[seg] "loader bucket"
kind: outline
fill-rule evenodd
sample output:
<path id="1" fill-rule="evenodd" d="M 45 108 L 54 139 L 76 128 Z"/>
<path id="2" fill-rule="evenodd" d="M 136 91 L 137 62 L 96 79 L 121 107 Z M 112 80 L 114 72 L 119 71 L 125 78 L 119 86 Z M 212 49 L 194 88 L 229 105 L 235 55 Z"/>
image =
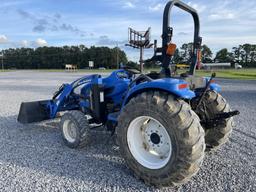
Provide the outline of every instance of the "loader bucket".
<path id="1" fill-rule="evenodd" d="M 47 103 L 50 101 L 37 101 L 35 102 L 30 102 L 22 103 L 20 109 L 18 117 L 18 122 L 25 124 L 39 122 L 50 119 L 50 112 L 47 107 Z"/>

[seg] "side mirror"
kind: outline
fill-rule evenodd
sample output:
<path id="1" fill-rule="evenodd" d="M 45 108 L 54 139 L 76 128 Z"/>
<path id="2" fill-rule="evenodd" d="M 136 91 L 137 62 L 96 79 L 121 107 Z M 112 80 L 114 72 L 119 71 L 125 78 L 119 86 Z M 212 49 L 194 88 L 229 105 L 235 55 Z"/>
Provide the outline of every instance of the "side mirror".
<path id="1" fill-rule="evenodd" d="M 166 53 L 168 56 L 174 56 L 175 52 L 177 47 L 176 44 L 171 43 L 169 44 L 168 45 Z"/>

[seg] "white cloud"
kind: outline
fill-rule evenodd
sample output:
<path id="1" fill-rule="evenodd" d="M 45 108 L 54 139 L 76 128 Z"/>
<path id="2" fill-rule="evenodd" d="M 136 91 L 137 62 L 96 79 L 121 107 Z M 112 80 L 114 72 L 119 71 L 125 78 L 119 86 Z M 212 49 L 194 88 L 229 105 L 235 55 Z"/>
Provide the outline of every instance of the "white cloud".
<path id="1" fill-rule="evenodd" d="M 234 14 L 230 12 L 226 12 L 222 11 L 224 12 L 218 13 L 214 14 L 216 13 L 210 15 L 209 18 L 212 20 L 226 20 L 233 19 L 235 18 L 235 14 Z"/>
<path id="2" fill-rule="evenodd" d="M 30 42 L 26 40 L 22 40 L 20 43 L 21 46 L 24 47 L 28 47 L 30 44 Z"/>
<path id="3" fill-rule="evenodd" d="M 232 49 L 232 47 L 247 43 L 254 44 L 256 44 L 256 37 L 254 36 L 239 36 L 241 37 L 235 36 L 229 36 L 221 37 L 217 36 L 213 37 L 214 36 L 209 36 L 203 40 L 204 44 L 206 44 L 215 52 L 222 48 L 225 48 Z"/>
<path id="4" fill-rule="evenodd" d="M 189 35 L 189 33 L 185 32 L 180 32 L 176 35 L 185 36 Z"/>
<path id="5" fill-rule="evenodd" d="M 195 9 L 196 11 L 200 13 L 204 11 L 206 8 L 206 6 L 204 5 L 200 5 L 195 3 L 189 2 L 188 1 L 188 5 Z"/>
<path id="6" fill-rule="evenodd" d="M 242 0 L 236 3 L 234 7 L 234 5 L 232 2 L 232 1 L 225 0 L 223 1 L 219 1 L 215 3 L 215 6 L 212 6 L 211 10 L 210 7 L 211 5 L 207 6 L 209 10 L 207 14 L 207 18 L 212 21 L 231 20 L 235 19 L 238 20 L 243 17 L 242 16 L 242 15 L 247 14 L 249 6 L 249 1 L 248 4 L 243 2 L 246 2 Z M 252 6 L 253 8 L 253 5 Z"/>
<path id="7" fill-rule="evenodd" d="M 39 38 L 35 41 L 35 45 L 39 47 L 47 46 L 47 44 L 48 44 L 46 40 Z"/>
<path id="8" fill-rule="evenodd" d="M 165 5 L 161 3 L 159 3 L 153 6 L 151 6 L 150 5 L 149 10 L 153 12 L 159 11 L 163 11 L 164 9 L 164 7 Z"/>
<path id="9" fill-rule="evenodd" d="M 6 44 L 8 42 L 8 38 L 4 35 L 0 35 L 0 44 Z"/>
<path id="10" fill-rule="evenodd" d="M 123 7 L 124 8 L 135 8 L 135 5 L 131 2 L 128 1 L 127 3 L 126 1 Z"/>

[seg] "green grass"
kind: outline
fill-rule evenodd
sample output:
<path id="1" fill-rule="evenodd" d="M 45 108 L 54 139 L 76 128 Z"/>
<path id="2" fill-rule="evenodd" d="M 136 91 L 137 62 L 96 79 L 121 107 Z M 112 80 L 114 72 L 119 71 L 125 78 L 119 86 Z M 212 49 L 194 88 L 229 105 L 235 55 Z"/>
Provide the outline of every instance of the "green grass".
<path id="1" fill-rule="evenodd" d="M 232 69 L 230 70 L 221 70 L 203 71 L 198 71 L 195 73 L 199 76 L 211 76 L 211 74 L 216 71 L 217 77 L 222 78 L 236 79 L 245 80 L 256 80 L 256 69 L 242 69 L 238 70 Z"/>
<path id="2" fill-rule="evenodd" d="M 212 73 L 215 72 L 218 78 L 236 79 L 243 80 L 256 80 L 256 68 L 251 68 L 249 69 L 242 69 L 238 70 L 234 69 L 213 70 L 205 71 L 207 70 L 197 70 L 196 72 L 196 76 L 204 77 L 211 76 Z M 178 70 L 178 74 L 184 73 L 188 70 Z M 159 71 L 159 69 L 146 69 L 146 71 Z"/>
<path id="3" fill-rule="evenodd" d="M 0 72 L 11 72 L 15 70 L 13 70 L 0 70 Z"/>

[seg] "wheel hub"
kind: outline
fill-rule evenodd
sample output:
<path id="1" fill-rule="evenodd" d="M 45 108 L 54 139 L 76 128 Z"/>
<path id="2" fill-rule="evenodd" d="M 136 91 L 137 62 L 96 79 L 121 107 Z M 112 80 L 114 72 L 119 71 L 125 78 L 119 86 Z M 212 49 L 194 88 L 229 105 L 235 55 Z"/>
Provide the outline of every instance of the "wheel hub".
<path id="1" fill-rule="evenodd" d="M 155 119 L 151 117 L 146 116 L 142 116 L 133 120 L 130 124 L 127 134 L 127 139 L 130 151 L 136 160 L 144 166 L 151 169 L 159 169 L 165 166 L 168 162 L 171 156 L 172 152 L 171 140 L 169 135 L 165 128 L 160 122 Z"/>
<path id="2" fill-rule="evenodd" d="M 150 137 L 152 143 L 157 145 L 158 144 L 160 143 L 160 136 L 156 133 L 152 133 Z"/>
<path id="3" fill-rule="evenodd" d="M 66 120 L 63 125 L 63 132 L 64 136 L 68 141 L 72 143 L 73 142 L 75 141 L 77 135 L 76 130 L 76 125 L 74 124 L 75 123 L 69 120 Z"/>

